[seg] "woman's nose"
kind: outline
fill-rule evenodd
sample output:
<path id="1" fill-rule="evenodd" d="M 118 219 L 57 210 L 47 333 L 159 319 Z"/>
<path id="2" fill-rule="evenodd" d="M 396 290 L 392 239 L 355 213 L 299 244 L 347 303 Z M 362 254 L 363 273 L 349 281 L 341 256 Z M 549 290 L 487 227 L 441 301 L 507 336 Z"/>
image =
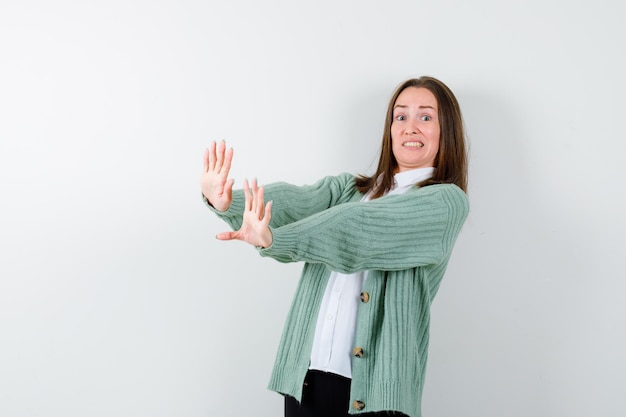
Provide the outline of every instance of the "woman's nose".
<path id="1" fill-rule="evenodd" d="M 418 126 L 416 121 L 410 121 L 407 126 L 406 133 L 409 134 L 416 134 L 419 130 Z"/>

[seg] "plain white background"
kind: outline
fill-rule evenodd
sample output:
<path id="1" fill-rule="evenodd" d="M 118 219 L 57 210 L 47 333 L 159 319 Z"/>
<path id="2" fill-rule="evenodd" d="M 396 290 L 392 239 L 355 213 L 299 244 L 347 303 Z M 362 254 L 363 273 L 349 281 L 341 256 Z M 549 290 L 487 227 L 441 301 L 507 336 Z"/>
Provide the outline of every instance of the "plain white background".
<path id="1" fill-rule="evenodd" d="M 626 379 L 625 220 L 624 47 L 626 34 L 617 1 L 333 1 L 55 1 L 1 1 L 0 12 L 0 417 L 282 416 L 282 397 L 265 389 L 279 337 L 301 265 L 284 265 L 262 258 L 242 242 L 217 242 L 213 236 L 226 228 L 202 205 L 198 183 L 202 152 L 212 139 L 224 139 L 236 150 L 232 175 L 240 187 L 244 178 L 305 184 L 337 172 L 371 173 L 375 165 L 386 105 L 393 89 L 406 78 L 430 74 L 449 84 L 461 103 L 470 143 L 470 214 L 435 302 L 423 413 L 427 417 L 624 416 Z"/>

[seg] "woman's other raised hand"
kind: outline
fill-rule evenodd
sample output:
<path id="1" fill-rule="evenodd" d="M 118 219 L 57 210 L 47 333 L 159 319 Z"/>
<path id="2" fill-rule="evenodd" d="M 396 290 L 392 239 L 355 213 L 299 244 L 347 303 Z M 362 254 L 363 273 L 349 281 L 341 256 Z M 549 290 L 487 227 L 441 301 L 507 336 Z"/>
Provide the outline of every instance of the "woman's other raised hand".
<path id="1" fill-rule="evenodd" d="M 251 188 L 245 179 L 244 184 L 245 206 L 242 227 L 237 231 L 232 231 L 220 233 L 215 237 L 221 240 L 240 240 L 258 247 L 266 248 L 272 245 L 273 237 L 269 225 L 271 218 L 271 210 L 272 202 L 264 203 L 264 188 L 257 186 L 256 180 L 252 181 Z"/>
<path id="2" fill-rule="evenodd" d="M 228 209 L 232 201 L 232 189 L 234 180 L 228 178 L 233 156 L 233 148 L 226 149 L 225 140 L 218 143 L 212 141 L 209 148 L 205 150 L 203 160 L 203 169 L 200 180 L 201 189 L 203 194 L 210 204 L 218 211 L 224 211 Z"/>

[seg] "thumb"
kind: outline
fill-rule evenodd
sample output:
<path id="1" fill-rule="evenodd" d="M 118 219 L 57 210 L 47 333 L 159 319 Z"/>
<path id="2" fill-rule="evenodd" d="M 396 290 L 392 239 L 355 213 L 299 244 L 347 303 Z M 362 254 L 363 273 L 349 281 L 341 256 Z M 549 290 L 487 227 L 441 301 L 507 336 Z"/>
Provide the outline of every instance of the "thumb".
<path id="1" fill-rule="evenodd" d="M 233 240 L 237 239 L 237 232 L 221 232 L 216 235 L 216 239 L 221 240 Z"/>
<path id="2" fill-rule="evenodd" d="M 226 195 L 230 195 L 232 194 L 232 190 L 234 183 L 235 180 L 233 179 L 229 179 L 231 180 L 228 180 L 224 187 L 224 192 Z"/>

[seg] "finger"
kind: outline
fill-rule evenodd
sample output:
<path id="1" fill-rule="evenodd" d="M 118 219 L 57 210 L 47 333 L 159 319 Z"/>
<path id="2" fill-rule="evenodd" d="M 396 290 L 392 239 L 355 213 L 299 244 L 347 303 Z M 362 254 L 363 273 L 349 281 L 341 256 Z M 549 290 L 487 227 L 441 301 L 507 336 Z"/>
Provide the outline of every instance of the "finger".
<path id="1" fill-rule="evenodd" d="M 220 172 L 221 169 L 223 164 L 224 159 L 225 147 L 225 141 L 221 140 L 217 146 L 216 161 L 215 168 L 216 172 Z"/>
<path id="2" fill-rule="evenodd" d="M 232 232 L 228 231 L 230 232 L 223 232 L 219 233 L 216 235 L 216 239 L 221 240 L 235 240 L 238 238 L 237 233 L 238 232 Z"/>
<path id="3" fill-rule="evenodd" d="M 223 162 L 220 172 L 222 174 L 226 177 L 228 176 L 231 166 L 233 156 L 234 152 L 233 148 L 228 148 L 226 151 Z"/>
<path id="4" fill-rule="evenodd" d="M 204 151 L 203 156 L 203 173 L 205 173 L 208 171 L 209 165 L 209 150 L 207 147 Z"/>
<path id="5" fill-rule="evenodd" d="M 234 179 L 229 179 L 231 180 L 228 180 L 224 187 L 224 194 L 229 195 L 231 195 L 234 182 Z"/>
<path id="6" fill-rule="evenodd" d="M 212 141 L 209 148 L 209 163 L 208 170 L 213 170 L 215 166 L 216 156 L 216 142 Z"/>
<path id="7" fill-rule="evenodd" d="M 271 210 L 273 203 L 273 201 L 270 201 L 266 204 L 265 209 L 263 221 L 268 227 L 271 220 Z"/>
<path id="8" fill-rule="evenodd" d="M 244 189 L 245 205 L 245 210 L 250 211 L 252 207 L 252 196 L 249 185 L 247 179 L 245 179 L 243 185 Z"/>
<path id="9" fill-rule="evenodd" d="M 264 187 L 259 187 L 257 195 L 257 200 L 258 216 L 259 220 L 263 220 L 264 216 Z"/>
<path id="10" fill-rule="evenodd" d="M 258 187 L 256 178 L 254 179 L 253 179 L 251 184 L 252 196 L 252 206 L 251 208 L 254 213 L 257 213 L 258 207 Z"/>

